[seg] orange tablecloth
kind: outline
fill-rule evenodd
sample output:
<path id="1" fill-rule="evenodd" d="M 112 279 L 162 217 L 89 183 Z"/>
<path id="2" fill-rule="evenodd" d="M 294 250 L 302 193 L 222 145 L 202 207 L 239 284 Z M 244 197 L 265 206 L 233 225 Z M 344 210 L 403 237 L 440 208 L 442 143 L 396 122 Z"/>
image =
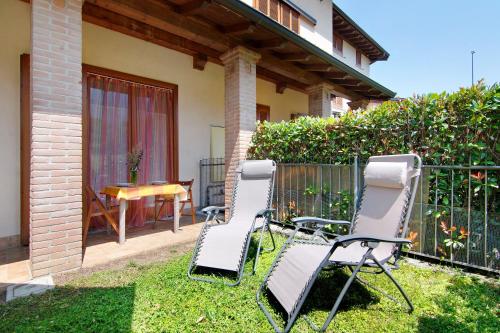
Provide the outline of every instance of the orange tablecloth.
<path id="1" fill-rule="evenodd" d="M 161 195 L 161 196 L 168 195 L 174 196 L 172 195 L 178 194 L 181 201 L 187 199 L 187 192 L 181 185 L 175 184 L 165 184 L 161 185 L 143 185 L 132 187 L 126 187 L 108 186 L 101 190 L 101 193 L 104 194 L 109 195 L 118 199 L 131 200 L 135 200 L 143 197 Z"/>

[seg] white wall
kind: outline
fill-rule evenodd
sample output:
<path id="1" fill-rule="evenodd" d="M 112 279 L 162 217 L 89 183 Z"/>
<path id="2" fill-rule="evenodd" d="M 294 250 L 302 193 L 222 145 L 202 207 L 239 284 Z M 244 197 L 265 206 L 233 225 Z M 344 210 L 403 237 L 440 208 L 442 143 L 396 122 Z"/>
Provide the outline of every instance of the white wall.
<path id="1" fill-rule="evenodd" d="M 357 70 L 367 76 L 369 76 L 369 68 L 370 64 L 369 60 L 366 56 L 362 54 L 362 62 L 360 68 L 356 63 L 356 48 L 346 41 L 344 39 L 343 44 L 343 51 L 342 55 L 336 52 L 335 51 L 333 55 L 338 59 L 339 59 L 351 67 Z"/>
<path id="2" fill-rule="evenodd" d="M 332 27 L 333 26 L 332 19 L 332 4 L 330 0 L 325 0 L 321 1 L 317 0 L 293 0 L 294 3 L 317 21 L 317 24 L 313 26 L 309 21 L 302 19 L 300 21 L 300 28 L 299 32 L 300 36 L 314 44 L 330 54 L 333 54 L 333 49 L 332 38 L 333 34 Z"/>
<path id="3" fill-rule="evenodd" d="M 2 44 L 0 51 L 0 152 L 1 159 L 0 168 L 0 238 L 20 234 L 20 54 L 30 52 L 30 6 L 18 0 L 1 0 L 0 5 L 0 40 Z"/>
<path id="4" fill-rule="evenodd" d="M 257 103 L 270 106 L 270 121 L 274 122 L 290 120 L 290 115 L 293 113 L 308 113 L 308 97 L 306 94 L 290 89 L 285 89 L 284 94 L 277 94 L 275 91 L 275 84 L 258 78 L 257 83 Z"/>

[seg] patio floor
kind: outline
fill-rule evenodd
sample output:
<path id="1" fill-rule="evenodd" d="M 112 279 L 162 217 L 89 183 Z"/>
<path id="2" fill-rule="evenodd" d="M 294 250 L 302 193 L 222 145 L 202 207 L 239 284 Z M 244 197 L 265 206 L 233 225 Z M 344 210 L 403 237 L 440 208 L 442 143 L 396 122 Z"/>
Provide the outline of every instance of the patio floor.
<path id="1" fill-rule="evenodd" d="M 191 216 L 183 216 L 180 220 L 180 227 L 177 233 L 173 233 L 173 221 L 163 221 L 158 224 L 157 228 L 153 229 L 151 224 L 147 224 L 143 227 L 127 230 L 125 244 L 120 246 L 117 242 L 117 237 L 114 233 L 108 234 L 104 232 L 96 234 L 90 234 L 88 240 L 88 245 L 84 253 L 82 268 L 90 268 L 111 263 L 111 262 L 142 253 L 185 243 L 194 242 L 197 238 L 204 223 L 191 224 Z M 5 250 L 0 253 L 0 288 L 4 288 L 10 284 L 26 282 L 31 279 L 31 274 L 29 264 L 29 251 L 28 247 L 19 247 Z"/>

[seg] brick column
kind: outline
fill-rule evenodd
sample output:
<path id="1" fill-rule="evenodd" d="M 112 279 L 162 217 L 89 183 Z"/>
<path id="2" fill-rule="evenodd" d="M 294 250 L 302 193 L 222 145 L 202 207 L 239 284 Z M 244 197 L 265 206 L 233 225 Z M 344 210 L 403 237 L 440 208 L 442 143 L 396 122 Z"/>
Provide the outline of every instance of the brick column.
<path id="1" fill-rule="evenodd" d="M 322 83 L 317 85 L 311 86 L 307 88 L 309 109 L 309 115 L 318 117 L 327 118 L 331 116 L 331 88 L 328 84 Z"/>
<path id="2" fill-rule="evenodd" d="M 256 123 L 256 64 L 261 55 L 239 46 L 220 56 L 225 68 L 225 159 L 226 171 L 225 194 L 225 202 L 227 206 L 231 202 L 234 174 L 235 170 L 242 160 L 246 159 L 246 154 Z"/>
<path id="3" fill-rule="evenodd" d="M 82 74 L 81 66 L 82 60 L 82 0 L 32 0 L 31 41 L 32 132 L 30 198 L 30 258 L 33 277 L 71 270 L 81 267 L 82 255 Z"/>
<path id="4" fill-rule="evenodd" d="M 359 100 L 348 102 L 348 106 L 349 106 L 351 110 L 355 111 L 359 109 L 366 109 L 368 106 L 370 102 L 370 100 L 364 99 L 363 100 Z"/>

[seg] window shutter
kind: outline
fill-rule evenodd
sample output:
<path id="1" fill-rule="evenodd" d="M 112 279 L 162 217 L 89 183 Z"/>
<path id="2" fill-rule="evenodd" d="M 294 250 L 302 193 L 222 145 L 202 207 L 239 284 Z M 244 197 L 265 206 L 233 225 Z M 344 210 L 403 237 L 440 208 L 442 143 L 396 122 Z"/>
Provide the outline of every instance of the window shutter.
<path id="1" fill-rule="evenodd" d="M 359 66 L 361 66 L 361 61 L 362 55 L 361 57 L 361 52 L 360 50 L 356 50 L 356 64 Z"/>
<path id="2" fill-rule="evenodd" d="M 273 19 L 277 21 L 279 21 L 279 9 L 280 5 L 279 0 L 269 0 L 269 16 Z"/>
<path id="3" fill-rule="evenodd" d="M 266 14 L 268 14 L 268 1 L 270 0 L 256 0 L 256 6 L 258 10 Z"/>
<path id="4" fill-rule="evenodd" d="M 292 15 L 291 30 L 297 33 L 299 33 L 299 15 L 296 11 L 292 11 Z"/>
<path id="5" fill-rule="evenodd" d="M 289 6 L 285 4 L 282 4 L 282 25 L 283 25 L 288 28 L 291 28 L 291 10 Z"/>

